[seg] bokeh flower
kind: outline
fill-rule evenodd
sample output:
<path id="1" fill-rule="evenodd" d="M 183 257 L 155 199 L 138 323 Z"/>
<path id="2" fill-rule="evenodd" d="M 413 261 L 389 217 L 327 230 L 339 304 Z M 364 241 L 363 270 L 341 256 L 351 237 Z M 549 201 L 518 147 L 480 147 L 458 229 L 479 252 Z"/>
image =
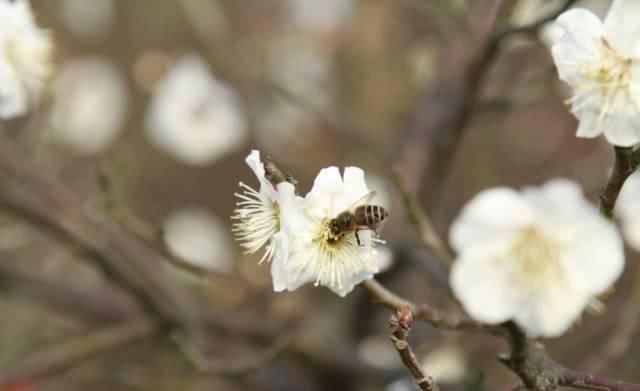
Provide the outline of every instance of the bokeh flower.
<path id="1" fill-rule="evenodd" d="M 191 54 L 180 58 L 157 87 L 146 118 L 146 131 L 152 143 L 178 160 L 191 165 L 206 165 L 242 146 L 248 136 L 247 123 L 237 95 L 233 89 L 211 75 L 204 61 L 198 56 Z"/>
<path id="2" fill-rule="evenodd" d="M 51 117 L 52 133 L 53 138 L 78 153 L 85 154 L 91 154 L 102 152 L 112 144 L 122 127 L 125 117 L 128 98 L 127 84 L 123 75 L 115 66 L 103 59 L 89 57 L 72 61 L 64 66 L 54 84 L 54 97 Z"/>
<path id="3" fill-rule="evenodd" d="M 570 85 L 573 91 L 573 96 L 569 101 L 573 113 L 579 121 L 577 136 L 592 138 L 603 134 L 610 143 L 619 146 L 632 146 L 640 141 L 640 26 L 637 22 L 637 17 L 640 13 L 640 3 L 636 0 L 614 0 L 603 23 L 596 15 L 585 9 L 572 9 L 560 15 L 557 20 L 557 25 L 563 29 L 563 33 L 555 41 L 552 47 L 552 53 L 560 78 Z"/>
<path id="4" fill-rule="evenodd" d="M 496 188 L 483 191 L 466 205 L 451 227 L 450 240 L 458 255 L 452 269 L 450 280 L 453 291 L 468 313 L 475 319 L 490 324 L 513 320 L 531 337 L 553 337 L 564 333 L 596 296 L 607 290 L 621 274 L 624 264 L 624 255 L 622 241 L 614 225 L 599 214 L 597 210 L 584 198 L 578 185 L 567 180 L 554 180 L 540 187 L 529 187 L 520 192 L 505 188 Z"/>
<path id="5" fill-rule="evenodd" d="M 281 275 L 287 279 L 278 284 L 289 290 L 293 290 L 308 282 L 314 281 L 314 285 L 327 287 L 337 294 L 344 297 L 359 283 L 370 278 L 379 271 L 381 261 L 375 246 L 379 241 L 371 230 L 362 230 L 358 231 L 359 243 L 353 230 L 337 236 L 332 232 L 330 221 L 343 212 L 350 208 L 370 192 L 366 184 L 363 171 L 356 167 L 347 167 L 342 175 L 337 167 L 330 167 L 321 170 L 315 179 L 313 187 L 302 203 L 292 195 L 284 195 L 281 199 L 281 223 L 289 239 L 289 257 L 285 265 L 286 271 Z"/>
<path id="6" fill-rule="evenodd" d="M 173 256 L 198 267 L 220 272 L 228 272 L 231 268 L 234 255 L 229 235 L 224 223 L 216 216 L 204 209 L 197 207 L 187 207 L 173 212 L 163 221 L 163 239 L 168 250 Z"/>
<path id="7" fill-rule="evenodd" d="M 50 75 L 52 68 L 50 61 L 53 44 L 48 33 L 35 24 L 30 4 L 27 0 L 16 0 L 12 1 L 0 1 L 0 118 L 6 119 L 24 115 L 28 110 L 39 98 L 45 81 Z"/>

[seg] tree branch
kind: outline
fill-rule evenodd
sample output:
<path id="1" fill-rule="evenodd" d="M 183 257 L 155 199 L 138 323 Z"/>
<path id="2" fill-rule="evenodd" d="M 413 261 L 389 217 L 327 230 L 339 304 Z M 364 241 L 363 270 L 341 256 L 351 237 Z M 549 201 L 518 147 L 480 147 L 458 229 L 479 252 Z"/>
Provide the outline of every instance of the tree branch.
<path id="1" fill-rule="evenodd" d="M 162 331 L 161 324 L 146 317 L 141 317 L 133 320 L 84 335 L 71 338 L 59 344 L 33 353 L 14 367 L 0 372 L 0 388 L 26 380 L 37 380 L 69 368 L 86 359 L 117 348 L 155 336 Z"/>
<path id="2" fill-rule="evenodd" d="M 511 321 L 502 326 L 505 331 L 511 347 L 511 354 L 499 356 L 500 361 L 516 373 L 520 378 L 527 389 L 535 391 L 554 391 L 560 386 L 589 390 L 612 391 L 640 391 L 640 384 L 634 384 L 606 378 L 583 372 L 565 368 L 549 357 L 541 344 L 528 340 L 523 332 Z"/>
<path id="3" fill-rule="evenodd" d="M 620 192 L 626 180 L 637 168 L 640 161 L 640 151 L 634 151 L 632 147 L 622 147 L 614 146 L 615 160 L 613 168 L 606 185 L 600 194 L 600 211 L 605 217 L 612 218 L 614 207 Z"/>
<path id="4" fill-rule="evenodd" d="M 393 177 L 394 182 L 402 195 L 406 210 L 410 221 L 413 225 L 419 239 L 424 247 L 434 255 L 442 264 L 447 270 L 451 268 L 454 258 L 444 242 L 437 233 L 425 211 L 420 205 L 415 196 L 411 193 L 403 179 L 397 170 L 394 170 Z"/>
<path id="5" fill-rule="evenodd" d="M 390 338 L 403 363 L 409 370 L 416 384 L 424 391 L 440 391 L 439 386 L 434 382 L 432 378 L 424 373 L 408 341 L 408 337 L 412 322 L 412 313 L 410 307 L 403 307 L 397 311 L 396 316 L 392 315 L 390 319 L 391 334 Z"/>
<path id="6" fill-rule="evenodd" d="M 448 316 L 426 304 L 416 304 L 395 294 L 386 288 L 374 279 L 363 281 L 362 286 L 367 289 L 375 302 L 395 311 L 405 308 L 409 308 L 412 313 L 412 318 L 418 320 L 429 323 L 433 326 L 437 328 L 453 330 L 476 329 L 490 329 L 490 326 L 485 325 L 468 318 L 462 316 L 458 317 Z"/>

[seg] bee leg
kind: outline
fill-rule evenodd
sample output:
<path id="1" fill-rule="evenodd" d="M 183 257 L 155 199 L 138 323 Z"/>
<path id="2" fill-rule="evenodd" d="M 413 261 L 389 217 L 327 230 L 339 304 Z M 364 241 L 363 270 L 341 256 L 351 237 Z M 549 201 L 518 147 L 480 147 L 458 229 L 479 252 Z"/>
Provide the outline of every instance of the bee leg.
<path id="1" fill-rule="evenodd" d="M 360 231 L 358 230 L 355 231 L 355 235 L 357 242 L 358 246 L 362 246 L 358 233 Z"/>

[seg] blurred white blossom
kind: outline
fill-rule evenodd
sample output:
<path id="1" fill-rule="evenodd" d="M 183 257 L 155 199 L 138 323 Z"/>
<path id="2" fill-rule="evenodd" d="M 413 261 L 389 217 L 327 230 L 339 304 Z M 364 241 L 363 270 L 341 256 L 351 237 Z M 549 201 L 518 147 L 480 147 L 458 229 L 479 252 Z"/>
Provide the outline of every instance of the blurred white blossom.
<path id="1" fill-rule="evenodd" d="M 11 118 L 24 115 L 40 96 L 42 88 L 52 69 L 50 59 L 53 46 L 49 34 L 35 24 L 29 0 L 16 0 L 12 1 L 2 0 L 0 4 L 0 55 L 0 118 Z"/>
<path id="2" fill-rule="evenodd" d="M 178 210 L 170 214 L 163 223 L 163 237 L 167 248 L 172 255 L 182 260 L 202 268 L 221 272 L 225 272 L 231 269 L 234 256 L 231 239 L 224 223 L 213 214 L 204 209 L 191 207 Z"/>
<path id="3" fill-rule="evenodd" d="M 640 251 L 640 172 L 635 172 L 626 180 L 617 200 L 614 211 L 616 215 L 621 221 L 622 231 L 625 238 L 630 247 L 637 251 Z"/>
<path id="4" fill-rule="evenodd" d="M 247 123 L 237 94 L 227 85 L 211 75 L 205 62 L 198 56 L 191 54 L 183 57 L 170 69 L 164 79 L 159 82 L 146 117 L 146 131 L 152 143 L 178 160 L 191 165 L 203 165 L 211 162 L 236 149 L 244 143 L 247 137 Z"/>
<path id="5" fill-rule="evenodd" d="M 289 239 L 289 257 L 286 265 L 286 272 L 281 274 L 287 278 L 279 282 L 285 290 L 293 290 L 308 282 L 314 281 L 314 286 L 324 286 L 343 297 L 353 290 L 354 286 L 371 277 L 380 270 L 381 259 L 375 245 L 379 241 L 371 230 L 362 230 L 358 233 L 360 245 L 353 231 L 336 237 L 332 231 L 330 222 L 342 212 L 347 210 L 370 192 L 366 184 L 363 171 L 356 167 L 347 167 L 342 175 L 337 167 L 330 167 L 321 170 L 315 180 L 312 188 L 303 201 L 293 195 L 282 194 L 281 203 L 281 224 Z"/>
<path id="6" fill-rule="evenodd" d="M 436 382 L 443 383 L 455 383 L 463 381 L 468 371 L 466 360 L 463 352 L 460 347 L 452 343 L 450 343 L 440 348 L 429 352 L 422 360 L 421 365 L 425 373 L 429 374 Z"/>
<path id="7" fill-rule="evenodd" d="M 122 127 L 125 117 L 128 99 L 128 94 L 126 80 L 120 71 L 111 63 L 96 57 L 89 57 L 72 61 L 64 66 L 54 85 L 54 97 L 51 120 L 52 128 L 52 135 L 55 140 L 82 154 L 92 154 L 100 152 L 109 147 L 116 138 Z"/>
<path id="8" fill-rule="evenodd" d="M 97 40 L 103 38 L 109 32 L 113 22 L 114 8 L 113 0 L 63 0 L 61 6 L 62 18 L 69 30 L 77 36 L 90 40 Z"/>
<path id="9" fill-rule="evenodd" d="M 478 320 L 492 325 L 513 319 L 530 337 L 553 337 L 564 333 L 596 296 L 607 290 L 621 274 L 624 264 L 624 255 L 622 241 L 614 225 L 599 214 L 595 207 L 584 198 L 578 185 L 568 180 L 554 180 L 540 187 L 529 187 L 520 192 L 505 188 L 496 188 L 483 191 L 467 204 L 451 227 L 450 241 L 457 254 L 450 278 L 452 289 L 468 313 Z"/>
<path id="10" fill-rule="evenodd" d="M 331 33 L 341 28 L 348 19 L 352 16 L 354 8 L 354 0 L 325 0 L 321 1 L 313 0 L 285 0 L 287 8 L 294 23 L 303 29 L 307 29 L 321 33 Z"/>
<path id="11" fill-rule="evenodd" d="M 640 67 L 638 57 L 640 53 L 640 25 L 637 21 L 637 17 L 640 13 L 640 2 L 636 0 L 614 0 L 603 22 L 590 11 L 583 9 L 571 9 L 558 17 L 557 24 L 563 29 L 563 33 L 552 45 L 552 54 L 560 76 L 573 90 L 573 96 L 570 100 L 572 111 L 579 121 L 577 137 L 596 137 L 603 133 L 610 143 L 619 146 L 632 146 L 640 141 Z"/>
<path id="12" fill-rule="evenodd" d="M 282 269 L 281 265 L 286 263 L 289 251 L 288 238 L 281 230 L 281 208 L 280 201 L 284 193 L 296 198 L 293 185 L 287 182 L 279 183 L 276 188 L 265 176 L 265 169 L 258 150 L 253 150 L 246 158 L 247 165 L 252 169 L 259 182 L 259 187 L 258 191 L 241 182 L 241 192 L 235 194 L 239 199 L 236 210 L 232 218 L 235 222 L 233 228 L 236 238 L 247 254 L 253 254 L 265 247 L 265 251 L 259 262 L 266 261 L 270 262 L 275 258 L 272 264 L 272 272 L 274 283 L 274 291 L 283 290 L 276 283 L 280 276 Z"/>

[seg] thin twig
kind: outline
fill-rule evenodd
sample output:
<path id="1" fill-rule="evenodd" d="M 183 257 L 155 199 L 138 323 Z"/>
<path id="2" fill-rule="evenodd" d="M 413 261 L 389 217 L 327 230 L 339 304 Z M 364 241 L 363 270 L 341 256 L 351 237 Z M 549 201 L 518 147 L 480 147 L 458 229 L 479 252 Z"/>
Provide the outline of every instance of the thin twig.
<path id="1" fill-rule="evenodd" d="M 28 357 L 24 359 L 14 367 L 0 372 L 0 388 L 20 381 L 41 379 L 69 368 L 89 358 L 157 335 L 162 329 L 160 323 L 145 317 L 139 318 L 81 336 L 74 337 L 59 344 L 33 353 Z"/>
<path id="2" fill-rule="evenodd" d="M 395 183 L 402 195 L 409 219 L 413 225 L 419 239 L 425 248 L 431 252 L 443 265 L 447 270 L 451 267 L 454 258 L 442 239 L 438 235 L 424 209 L 421 207 L 413 193 L 411 193 L 403 179 L 396 169 L 394 170 L 393 179 Z"/>
<path id="3" fill-rule="evenodd" d="M 434 382 L 432 378 L 424 373 L 408 341 L 408 336 L 411 328 L 412 320 L 412 313 L 410 307 L 403 307 L 397 311 L 396 315 L 392 315 L 390 321 L 391 334 L 390 338 L 402 361 L 405 366 L 410 372 L 416 384 L 424 391 L 440 391 L 439 386 Z"/>
<path id="4" fill-rule="evenodd" d="M 615 160 L 613 169 L 609 177 L 607 184 L 600 194 L 600 211 L 605 217 L 612 218 L 614 207 L 620 192 L 626 180 L 637 168 L 640 161 L 640 151 L 634 151 L 632 147 L 622 147 L 614 146 Z"/>
<path id="5" fill-rule="evenodd" d="M 368 290 L 375 302 L 395 311 L 407 307 L 411 310 L 414 319 L 429 323 L 433 326 L 437 328 L 454 330 L 473 329 L 481 329 L 490 327 L 463 316 L 456 317 L 446 315 L 426 304 L 416 304 L 399 296 L 386 288 L 374 279 L 363 281 L 362 286 Z"/>

